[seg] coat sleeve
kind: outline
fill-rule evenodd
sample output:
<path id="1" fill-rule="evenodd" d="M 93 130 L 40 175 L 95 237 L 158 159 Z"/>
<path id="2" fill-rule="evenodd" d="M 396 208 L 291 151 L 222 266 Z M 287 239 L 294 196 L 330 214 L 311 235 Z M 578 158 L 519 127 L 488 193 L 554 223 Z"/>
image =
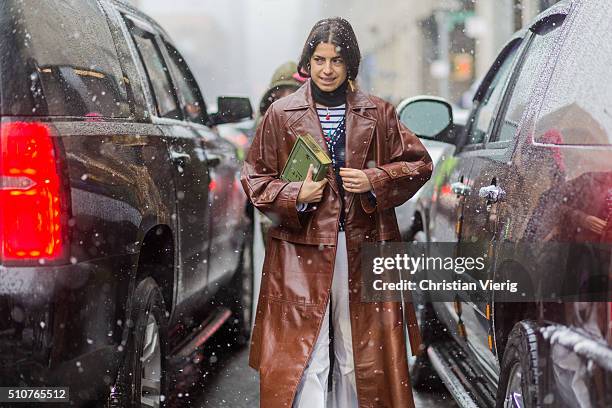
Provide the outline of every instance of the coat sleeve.
<path id="1" fill-rule="evenodd" d="M 241 181 L 243 188 L 254 207 L 261 211 L 271 219 L 275 225 L 282 226 L 289 229 L 301 229 L 302 225 L 300 218 L 310 211 L 305 211 L 299 214 L 297 208 L 297 198 L 303 182 L 290 182 L 284 181 L 279 178 L 285 163 L 279 162 L 278 149 L 281 145 L 279 136 L 282 132 L 278 127 L 278 121 L 274 119 L 273 107 L 270 107 L 258 127 L 254 138 L 242 168 Z"/>
<path id="2" fill-rule="evenodd" d="M 430 177 L 433 170 L 432 160 L 420 140 L 399 121 L 395 109 L 391 104 L 385 103 L 382 121 L 386 124 L 385 135 L 378 135 L 380 140 L 384 139 L 387 146 L 385 146 L 389 159 L 387 163 L 379 164 L 375 167 L 366 169 L 364 171 L 373 187 L 376 198 L 376 205 L 374 206 L 371 201 L 367 199 L 367 194 L 361 194 L 361 203 L 365 213 L 371 213 L 376 210 L 382 211 L 401 205 L 414 195 Z"/>

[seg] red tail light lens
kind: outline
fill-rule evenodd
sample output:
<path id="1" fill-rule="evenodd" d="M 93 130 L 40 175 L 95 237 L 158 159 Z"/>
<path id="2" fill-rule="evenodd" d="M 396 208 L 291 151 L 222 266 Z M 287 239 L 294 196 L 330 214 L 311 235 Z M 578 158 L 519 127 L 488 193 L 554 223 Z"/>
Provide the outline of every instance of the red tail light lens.
<path id="1" fill-rule="evenodd" d="M 608 343 L 611 347 L 612 345 L 612 302 L 608 302 L 608 320 L 607 318 L 608 326 L 608 334 L 607 332 L 608 339 Z"/>
<path id="2" fill-rule="evenodd" d="M 39 260 L 55 260 L 63 256 L 63 230 L 61 214 L 62 209 L 61 196 L 62 190 L 61 179 L 56 160 L 56 152 L 49 128 L 40 123 L 10 122 L 0 125 L 0 231 L 1 257 L 2 261 Z"/>

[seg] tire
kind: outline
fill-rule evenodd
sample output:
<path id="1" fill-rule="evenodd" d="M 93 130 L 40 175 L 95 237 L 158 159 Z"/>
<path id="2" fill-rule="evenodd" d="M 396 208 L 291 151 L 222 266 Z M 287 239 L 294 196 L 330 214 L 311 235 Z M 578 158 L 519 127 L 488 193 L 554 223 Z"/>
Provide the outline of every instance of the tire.
<path id="1" fill-rule="evenodd" d="M 165 402 L 168 398 L 168 383 L 166 363 L 167 343 L 167 315 L 161 290 L 152 278 L 145 278 L 138 286 L 133 295 L 134 303 L 130 319 L 127 323 L 130 328 L 127 341 L 125 358 L 119 373 L 115 388 L 116 392 L 112 393 L 107 406 L 112 407 L 163 407 Z"/>
<path id="2" fill-rule="evenodd" d="M 224 296 L 228 301 L 224 302 L 232 310 L 232 315 L 226 324 L 223 336 L 228 343 L 239 348 L 246 346 L 249 342 L 251 330 L 253 313 L 253 285 L 254 281 L 253 264 L 253 239 L 252 228 L 249 228 L 243 246 L 241 253 L 241 259 L 238 269 L 234 275 Z"/>
<path id="3" fill-rule="evenodd" d="M 539 333 L 537 324 L 532 321 L 521 321 L 516 324 L 509 335 L 502 360 L 500 380 L 498 390 L 496 408 L 516 407 L 515 401 L 522 400 L 520 407 L 531 408 L 539 408 L 543 406 L 543 395 L 541 386 L 542 368 L 540 357 L 546 354 L 545 343 Z"/>

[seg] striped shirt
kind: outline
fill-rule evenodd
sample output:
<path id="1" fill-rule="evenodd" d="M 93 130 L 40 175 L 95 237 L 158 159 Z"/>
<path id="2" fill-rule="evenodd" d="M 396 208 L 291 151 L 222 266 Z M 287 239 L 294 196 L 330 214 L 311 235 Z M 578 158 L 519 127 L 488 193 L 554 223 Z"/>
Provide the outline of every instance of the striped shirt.
<path id="1" fill-rule="evenodd" d="M 323 132 L 324 139 L 330 138 L 334 133 L 344 118 L 345 112 L 345 104 L 334 107 L 317 107 L 317 111 Z M 306 203 L 298 203 L 297 208 L 299 212 L 305 211 L 308 207 Z M 336 165 L 336 158 L 333 153 L 331 158 L 335 168 Z M 326 141 L 329 147 L 329 141 Z"/>
<path id="2" fill-rule="evenodd" d="M 332 164 L 341 199 L 341 207 L 338 227 L 339 231 L 344 231 L 345 212 L 344 191 L 342 179 L 339 174 L 340 168 L 345 166 L 346 129 L 345 118 L 345 104 L 334 107 L 317 107 L 317 111 L 323 132 L 323 136 L 331 156 Z"/>
<path id="3" fill-rule="evenodd" d="M 339 222 L 339 231 L 345 231 L 344 224 L 345 219 L 344 214 L 344 190 L 342 180 L 339 174 L 339 169 L 345 166 L 345 149 L 346 127 L 345 123 L 346 104 L 333 107 L 317 107 L 317 112 L 325 141 L 331 154 L 332 164 L 336 177 L 337 183 L 340 189 L 342 202 L 341 216 Z M 374 192 L 370 190 L 369 199 L 372 205 L 376 207 L 376 196 Z M 297 203 L 297 210 L 301 212 L 306 210 L 308 206 L 306 203 Z M 341 129 L 338 129 L 341 124 L 343 125 Z"/>
<path id="4" fill-rule="evenodd" d="M 334 133 L 338 126 L 345 116 L 346 106 L 347 105 L 343 104 L 335 107 L 317 107 L 317 113 L 320 121 L 324 136 L 328 136 Z"/>

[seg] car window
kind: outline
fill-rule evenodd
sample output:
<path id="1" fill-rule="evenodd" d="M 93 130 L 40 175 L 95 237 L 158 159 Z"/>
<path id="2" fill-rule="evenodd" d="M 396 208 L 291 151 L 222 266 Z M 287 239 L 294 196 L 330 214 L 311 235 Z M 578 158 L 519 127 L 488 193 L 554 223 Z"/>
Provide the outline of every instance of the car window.
<path id="1" fill-rule="evenodd" d="M 125 77 L 120 64 L 106 17 L 96 2 L 43 2 L 32 0 L 25 0 L 16 7 L 11 6 L 9 15 L 1 16 L 6 19 L 0 49 L 7 64 L 0 64 L 11 69 L 0 74 L 4 99 L 12 101 L 0 109 L 18 115 L 80 116 L 126 118 L 131 116 Z M 7 24 L 12 18 L 16 28 Z"/>
<path id="2" fill-rule="evenodd" d="M 518 78 L 513 82 L 514 86 L 502 119 L 501 126 L 496 141 L 506 141 L 516 138 L 519 122 L 528 103 L 529 99 L 537 80 L 543 72 L 545 62 L 546 62 L 555 43 L 556 38 L 560 32 L 559 28 L 563 24 L 563 19 L 555 19 L 540 28 L 537 32 L 533 34 L 526 51 L 522 58 L 520 72 Z"/>
<path id="3" fill-rule="evenodd" d="M 206 115 L 206 108 L 197 83 L 181 54 L 171 45 L 166 42 L 164 42 L 170 57 L 168 63 L 174 78 L 174 83 L 177 88 L 177 92 L 182 96 L 183 114 L 186 120 L 197 123 L 206 124 L 207 120 Z"/>
<path id="4" fill-rule="evenodd" d="M 597 2 L 597 7 L 587 1 L 574 20 L 572 30 L 563 44 L 569 44 L 561 50 L 536 123 L 534 139 L 543 143 L 573 145 L 612 145 L 612 82 L 610 78 L 610 68 L 612 64 L 612 35 L 609 18 L 612 8 L 612 2 Z"/>
<path id="5" fill-rule="evenodd" d="M 127 20 L 129 29 L 133 38 L 146 71 L 155 102 L 158 115 L 165 118 L 181 119 L 182 115 L 178 104 L 168 69 L 165 64 L 161 53 L 153 34 L 141 29 L 137 27 L 129 20 Z"/>
<path id="6" fill-rule="evenodd" d="M 517 41 L 507 53 L 505 59 L 497 61 L 492 69 L 496 69 L 497 71 L 483 95 L 479 104 L 472 118 L 472 124 L 470 128 L 469 135 L 468 144 L 473 144 L 482 143 L 485 139 L 486 134 L 492 122 L 495 109 L 503 93 L 507 78 L 510 72 L 510 68 L 516 55 L 519 42 Z"/>

